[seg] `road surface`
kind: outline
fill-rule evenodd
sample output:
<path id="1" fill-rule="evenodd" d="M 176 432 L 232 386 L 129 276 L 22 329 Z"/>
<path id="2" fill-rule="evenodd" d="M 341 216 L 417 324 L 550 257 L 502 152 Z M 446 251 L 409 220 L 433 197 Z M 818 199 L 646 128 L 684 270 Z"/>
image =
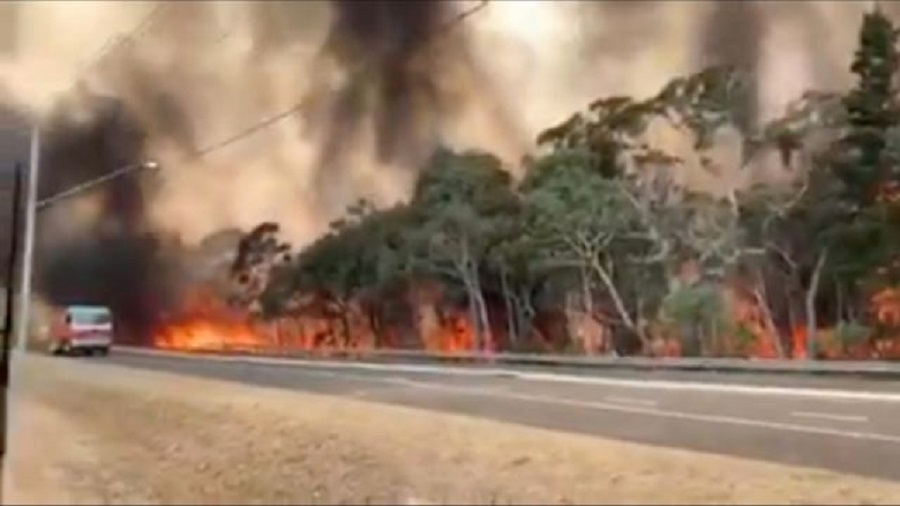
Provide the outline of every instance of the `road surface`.
<path id="1" fill-rule="evenodd" d="M 899 382 L 755 375 L 717 375 L 713 373 L 600 371 L 590 374 L 550 374 L 546 369 L 471 367 L 321 362 L 257 358 L 195 357 L 184 355 L 148 355 L 122 351 L 99 361 L 266 386 L 357 398 L 442 412 L 452 412 L 540 427 L 668 447 L 674 447 L 827 469 L 900 481 L 900 386 Z"/>

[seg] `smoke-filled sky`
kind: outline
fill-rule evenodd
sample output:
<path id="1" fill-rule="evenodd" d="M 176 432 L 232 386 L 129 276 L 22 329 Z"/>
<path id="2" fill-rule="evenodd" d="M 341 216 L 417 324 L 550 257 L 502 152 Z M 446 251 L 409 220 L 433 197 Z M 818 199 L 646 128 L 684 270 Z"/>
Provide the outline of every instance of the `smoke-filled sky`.
<path id="1" fill-rule="evenodd" d="M 308 239 L 325 219 L 320 215 L 338 212 L 347 201 L 364 192 L 382 200 L 403 197 L 409 171 L 436 142 L 493 149 L 513 163 L 529 149 L 536 132 L 602 94 L 648 95 L 674 76 L 711 63 L 733 63 L 759 75 L 759 100 L 747 105 L 749 116 L 770 115 L 813 83 L 824 88 L 842 84 L 864 3 L 836 2 L 676 2 L 664 1 L 581 2 L 495 1 L 447 31 L 441 27 L 479 2 L 410 2 L 337 0 L 330 2 L 116 2 L 112 1 L 3 2 L 0 53 L 0 94 L 47 119 L 66 95 L 72 102 L 60 123 L 97 121 L 96 102 L 119 101 L 124 112 L 146 136 L 140 151 L 163 162 L 167 172 L 149 211 L 153 222 L 195 241 L 225 226 L 249 227 L 266 219 L 278 220 L 298 240 Z M 195 153 L 289 107 L 301 103 L 296 114 L 198 160 Z M 114 42 L 140 27 L 130 40 Z"/>
<path id="2" fill-rule="evenodd" d="M 866 4 L 862 2 L 492 1 L 446 29 L 447 24 L 481 3 L 476 1 L 402 1 L 229 2 L 66 1 L 0 2 L 0 105 L 11 105 L 38 118 L 46 128 L 42 189 L 47 193 L 142 159 L 155 158 L 164 168 L 150 185 L 127 178 L 106 191 L 51 210 L 42 220 L 44 244 L 63 250 L 86 231 L 128 238 L 149 231 L 166 232 L 191 245 L 223 229 L 249 229 L 263 221 L 278 221 L 287 237 L 298 245 L 311 239 L 349 202 L 364 195 L 384 203 L 405 197 L 419 162 L 439 143 L 457 148 L 488 148 L 513 165 L 531 149 L 536 133 L 602 95 L 648 96 L 672 78 L 711 64 L 731 63 L 755 75 L 756 97 L 744 105 L 747 127 L 773 114 L 805 89 L 845 87 L 856 33 Z M 281 112 L 281 119 L 220 148 L 206 150 Z M 734 170 L 725 173 L 733 181 L 741 181 Z"/>

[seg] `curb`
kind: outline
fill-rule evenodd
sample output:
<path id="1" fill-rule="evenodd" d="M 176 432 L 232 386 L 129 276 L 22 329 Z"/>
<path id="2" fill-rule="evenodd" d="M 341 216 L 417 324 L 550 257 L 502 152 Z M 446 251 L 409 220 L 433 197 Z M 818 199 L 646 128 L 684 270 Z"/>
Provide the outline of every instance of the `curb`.
<path id="1" fill-rule="evenodd" d="M 763 374 L 848 377 L 889 380 L 900 380 L 900 363 L 871 361 L 822 362 L 779 360 L 704 359 L 650 359 L 631 357 L 570 357 L 543 355 L 497 354 L 487 356 L 470 353 L 464 354 L 443 355 L 411 350 L 403 350 L 355 352 L 333 352 L 327 355 L 291 351 L 285 352 L 268 349 L 212 350 L 187 352 L 128 346 L 115 346 L 114 351 L 151 355 L 175 355 L 254 356 L 315 361 L 320 360 L 342 360 L 377 363 L 382 362 L 401 362 L 452 363 L 462 365 L 510 365 L 588 370 L 616 369 L 620 370 L 705 372 L 728 374 Z"/>

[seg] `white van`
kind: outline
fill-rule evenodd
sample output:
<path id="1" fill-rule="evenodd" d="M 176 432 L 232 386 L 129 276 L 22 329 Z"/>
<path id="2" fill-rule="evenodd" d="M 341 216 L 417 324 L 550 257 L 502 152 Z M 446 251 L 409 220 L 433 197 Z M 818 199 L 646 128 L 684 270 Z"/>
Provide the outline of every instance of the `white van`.
<path id="1" fill-rule="evenodd" d="M 61 321 L 58 317 L 51 328 L 50 345 L 50 352 L 55 355 L 72 354 L 89 354 L 106 355 L 111 347 L 113 338 L 113 325 L 111 312 L 108 308 L 100 306 L 67 306 L 61 312 Z"/>

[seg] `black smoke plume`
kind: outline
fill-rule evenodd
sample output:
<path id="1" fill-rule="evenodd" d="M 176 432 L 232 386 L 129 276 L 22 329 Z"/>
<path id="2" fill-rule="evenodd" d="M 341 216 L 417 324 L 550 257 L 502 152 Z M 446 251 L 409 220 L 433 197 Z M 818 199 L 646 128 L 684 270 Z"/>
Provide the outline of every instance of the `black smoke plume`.
<path id="1" fill-rule="evenodd" d="M 453 2 L 427 0 L 414 2 L 383 0 L 363 1 L 337 0 L 332 3 L 335 19 L 323 52 L 325 57 L 334 59 L 349 75 L 346 85 L 334 91 L 324 118 L 325 128 L 319 160 L 321 184 L 325 186 L 339 182 L 342 156 L 358 145 L 358 141 L 368 128 L 373 129 L 376 155 L 379 162 L 413 167 L 436 146 L 439 111 L 448 107 L 447 98 L 440 93 L 441 61 L 437 58 L 427 58 L 428 53 L 458 10 Z"/>
<path id="2" fill-rule="evenodd" d="M 40 213 L 38 223 L 39 239 L 36 258 L 36 289 L 55 305 L 81 304 L 108 305 L 114 312 L 121 341 L 144 343 L 166 304 L 168 265 L 162 255 L 160 238 L 149 232 L 144 224 L 145 196 L 140 184 L 141 173 L 116 178 L 95 192 L 95 197 L 101 200 L 102 218 L 95 223 L 79 224 L 76 217 L 62 218 L 71 202 L 59 201 Z M 90 121 L 75 123 L 62 103 L 57 114 L 51 118 L 43 136 L 41 183 L 38 196 L 45 198 L 84 182 L 142 160 L 145 133 L 119 101 L 102 97 L 82 98 L 92 112 Z M 50 234 L 49 221 L 63 219 L 52 227 L 77 227 L 81 233 L 62 240 Z"/>
<path id="3" fill-rule="evenodd" d="M 746 2 L 716 2 L 712 7 L 713 11 L 706 21 L 701 43 L 703 64 L 707 66 L 712 65 L 727 65 L 737 69 L 749 78 L 753 92 L 742 95 L 743 103 L 738 104 L 738 125 L 745 132 L 752 131 L 758 124 L 758 91 L 760 75 L 758 70 L 761 59 L 761 46 L 763 41 L 765 20 L 763 10 L 765 6 L 757 3 Z"/>
<path id="4" fill-rule="evenodd" d="M 441 97 L 437 90 L 439 63 L 423 57 L 422 51 L 457 10 L 451 2 L 339 1 L 330 2 L 334 22 L 319 55 L 334 61 L 351 76 L 344 88 L 327 91 L 326 109 L 311 126 L 323 139 L 320 156 L 319 185 L 343 184 L 340 171 L 342 156 L 357 145 L 364 128 L 374 128 L 377 157 L 383 162 L 407 165 L 431 151 Z M 36 270 L 38 290 L 54 304 L 91 303 L 111 306 L 129 341 L 146 342 L 155 325 L 177 300 L 176 273 L 186 268 L 183 259 L 191 256 L 171 240 L 152 231 L 146 224 L 148 195 L 140 173 L 116 179 L 94 193 L 102 204 L 101 219 L 92 224 L 54 223 L 53 227 L 84 227 L 76 238 L 60 239 L 49 225 L 50 217 L 42 218 Z M 155 78 L 136 61 L 116 57 L 112 63 L 117 87 L 127 91 L 128 101 L 92 95 L 86 88 L 78 89 L 69 103 L 61 103 L 49 120 L 43 144 L 41 197 L 45 197 L 143 159 L 147 136 L 165 140 L 189 156 L 198 152 L 195 127 L 186 115 L 186 106 L 170 91 L 184 73 L 175 68 L 163 79 Z M 311 9 L 292 2 L 262 2 L 251 9 L 254 25 L 254 49 L 261 53 L 276 50 L 301 38 Z M 200 3 L 165 27 L 168 35 L 189 41 L 193 30 L 205 30 L 187 20 L 204 16 Z M 89 111 L 90 120 L 79 119 L 75 107 Z M 64 210 L 47 212 L 56 221 Z M 62 201 L 53 207 L 63 209 L 72 204 Z"/>

